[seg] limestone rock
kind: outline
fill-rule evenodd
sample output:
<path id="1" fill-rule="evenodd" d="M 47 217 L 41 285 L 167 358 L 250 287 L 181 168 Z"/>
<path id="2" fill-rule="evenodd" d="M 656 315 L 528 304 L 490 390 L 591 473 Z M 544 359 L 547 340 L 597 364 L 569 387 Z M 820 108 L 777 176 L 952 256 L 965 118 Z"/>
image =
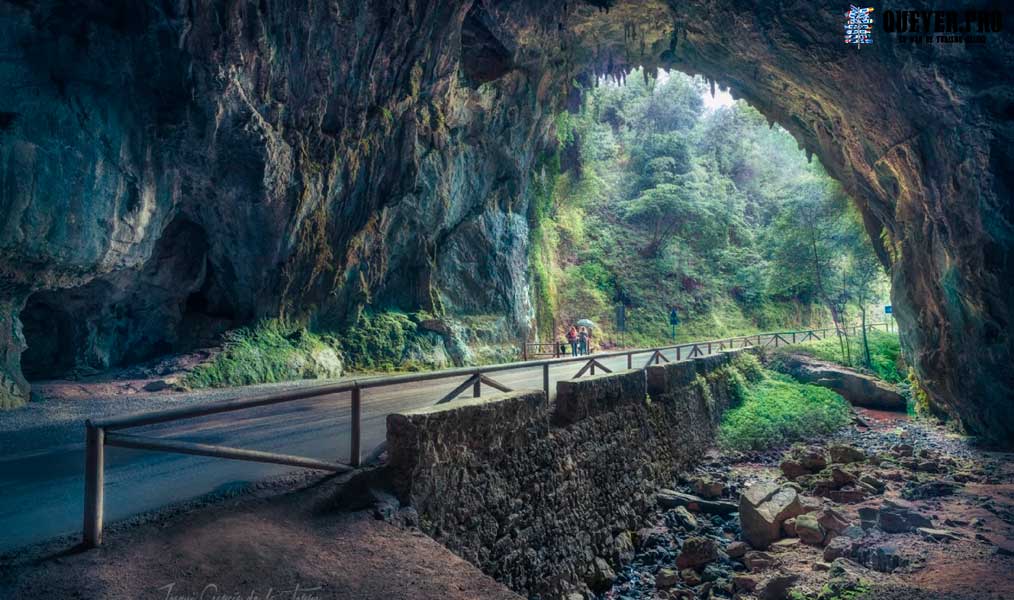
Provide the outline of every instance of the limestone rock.
<path id="1" fill-rule="evenodd" d="M 732 541 L 725 549 L 726 554 L 731 558 L 735 559 L 743 557 L 749 550 L 749 546 L 745 543 L 741 541 Z"/>
<path id="2" fill-rule="evenodd" d="M 786 519 L 797 516 L 803 512 L 797 492 L 793 488 L 782 487 L 772 483 L 759 483 L 750 487 L 741 495 L 739 508 L 743 539 L 756 549 L 763 549 L 779 538 L 782 524 Z"/>
<path id="3" fill-rule="evenodd" d="M 828 450 L 832 463 L 847 464 L 865 461 L 867 457 L 864 451 L 853 446 L 842 444 L 834 444 L 828 448 Z"/>
<path id="4" fill-rule="evenodd" d="M 698 567 L 718 559 L 718 547 L 716 542 L 712 538 L 698 537 L 690 537 L 684 541 L 682 549 L 676 561 L 676 566 L 681 569 L 692 568 Z"/>
<path id="5" fill-rule="evenodd" d="M 906 400 L 896 389 L 872 376 L 859 373 L 850 369 L 800 354 L 785 354 L 779 364 L 787 373 L 804 382 L 829 388 L 838 393 L 854 405 L 885 410 L 902 411 L 906 410 Z"/>
<path id="6" fill-rule="evenodd" d="M 768 578 L 759 585 L 756 591 L 758 597 L 762 600 L 787 600 L 792 586 L 798 581 L 799 576 L 795 574 L 779 574 Z"/>
<path id="7" fill-rule="evenodd" d="M 812 545 L 822 545 L 825 538 L 826 532 L 818 520 L 819 513 L 807 513 L 796 517 L 795 528 L 796 534 L 802 542 Z"/>

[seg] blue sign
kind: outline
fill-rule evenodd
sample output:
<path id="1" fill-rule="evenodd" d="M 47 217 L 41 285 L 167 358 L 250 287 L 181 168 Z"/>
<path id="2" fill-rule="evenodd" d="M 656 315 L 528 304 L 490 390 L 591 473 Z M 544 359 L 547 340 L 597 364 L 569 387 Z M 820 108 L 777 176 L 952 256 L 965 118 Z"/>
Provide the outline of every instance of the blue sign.
<path id="1" fill-rule="evenodd" d="M 893 313 L 892 306 L 890 305 L 886 305 L 884 308 L 884 313 L 887 314 L 891 314 Z"/>

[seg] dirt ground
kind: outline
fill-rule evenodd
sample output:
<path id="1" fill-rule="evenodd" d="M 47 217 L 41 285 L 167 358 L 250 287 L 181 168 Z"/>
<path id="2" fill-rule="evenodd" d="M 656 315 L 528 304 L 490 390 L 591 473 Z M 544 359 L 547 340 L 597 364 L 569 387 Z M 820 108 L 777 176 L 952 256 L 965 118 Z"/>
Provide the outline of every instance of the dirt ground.
<path id="1" fill-rule="evenodd" d="M 333 482 L 269 499 L 247 499 L 108 534 L 102 548 L 51 555 L 4 568 L 0 573 L 0 600 L 30 599 L 231 600 L 419 599 L 515 599 L 520 597 L 421 533 L 376 520 L 371 512 L 337 513 L 321 508 L 336 488 Z"/>

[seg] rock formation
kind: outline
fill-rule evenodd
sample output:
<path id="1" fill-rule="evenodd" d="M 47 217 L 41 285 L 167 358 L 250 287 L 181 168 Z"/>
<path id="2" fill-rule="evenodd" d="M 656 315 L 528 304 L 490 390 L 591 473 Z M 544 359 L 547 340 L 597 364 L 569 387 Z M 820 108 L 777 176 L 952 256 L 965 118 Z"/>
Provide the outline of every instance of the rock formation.
<path id="1" fill-rule="evenodd" d="M 894 304 L 904 343 L 934 405 L 961 420 L 969 429 L 1006 442 L 1014 435 L 1011 308 L 1014 303 L 1014 223 L 1011 101 L 1013 45 L 1006 34 L 986 34 L 986 44 L 905 44 L 877 29 L 874 44 L 859 49 L 842 44 L 842 7 L 822 8 L 811 3 L 765 4 L 738 0 L 541 2 L 531 0 L 275 2 L 6 2 L 0 3 L 0 215 L 0 405 L 22 402 L 28 390 L 21 372 L 21 351 L 55 335 L 57 346 L 27 357 L 95 368 L 193 342 L 187 328 L 196 322 L 228 327 L 261 316 L 294 316 L 325 324 L 340 322 L 366 305 L 457 314 L 506 314 L 520 335 L 531 319 L 527 266 L 528 203 L 541 159 L 554 148 L 551 116 L 579 96 L 573 82 L 588 84 L 598 75 L 622 77 L 634 66 L 670 66 L 720 81 L 788 130 L 840 180 L 856 203 L 893 281 Z M 171 231 L 194 237 L 185 254 L 172 251 Z M 23 335 L 19 320 L 24 310 L 36 324 Z"/>

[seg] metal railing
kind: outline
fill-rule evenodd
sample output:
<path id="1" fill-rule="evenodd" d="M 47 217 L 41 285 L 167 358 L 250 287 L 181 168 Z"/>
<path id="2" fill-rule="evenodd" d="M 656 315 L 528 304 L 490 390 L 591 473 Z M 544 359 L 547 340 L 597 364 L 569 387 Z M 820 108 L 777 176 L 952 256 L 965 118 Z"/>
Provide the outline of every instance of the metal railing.
<path id="1" fill-rule="evenodd" d="M 276 464 L 340 473 L 351 471 L 363 464 L 362 447 L 362 394 L 367 389 L 461 377 L 467 378 L 436 404 L 449 402 L 471 388 L 473 397 L 480 398 L 483 385 L 501 392 L 513 391 L 509 387 L 491 378 L 488 374 L 541 367 L 543 389 L 550 398 L 550 368 L 561 364 L 584 362 L 573 378 L 596 374 L 596 369 L 606 373 L 613 372 L 600 361 L 608 358 L 625 357 L 628 370 L 633 368 L 633 357 L 638 354 L 650 354 L 648 361 L 638 368 L 671 361 L 665 353 L 670 351 L 675 361 L 688 360 L 726 349 L 778 346 L 822 339 L 837 330 L 825 329 L 765 333 L 701 342 L 693 342 L 646 349 L 628 349 L 575 357 L 566 357 L 399 375 L 371 377 L 291 391 L 94 420 L 86 420 L 86 445 L 83 540 L 84 546 L 99 546 L 102 541 L 104 503 L 104 448 L 110 446 Z M 320 397 L 345 392 L 351 393 L 350 458 L 348 464 L 305 457 L 122 433 L 126 429 Z M 381 443 L 366 457 L 365 462 L 377 460 L 387 444 Z M 886 325 L 879 323 L 866 326 L 870 330 Z M 860 330 L 859 326 L 850 328 L 855 334 Z"/>

